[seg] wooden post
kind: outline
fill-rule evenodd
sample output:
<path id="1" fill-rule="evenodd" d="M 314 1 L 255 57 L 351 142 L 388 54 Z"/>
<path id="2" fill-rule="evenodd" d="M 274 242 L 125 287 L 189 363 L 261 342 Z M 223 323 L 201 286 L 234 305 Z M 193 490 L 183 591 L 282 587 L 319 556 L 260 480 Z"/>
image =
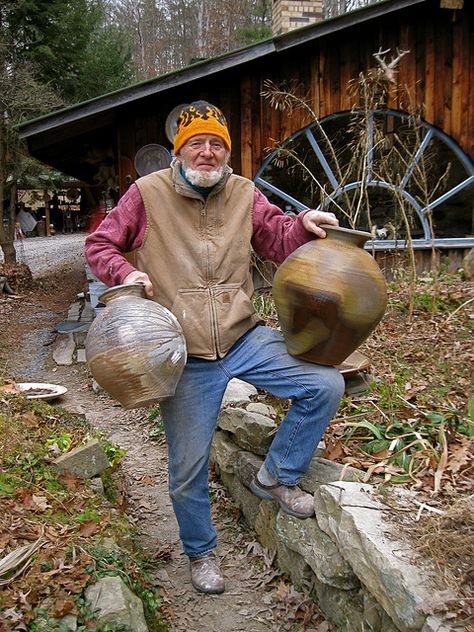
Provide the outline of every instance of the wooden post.
<path id="1" fill-rule="evenodd" d="M 46 236 L 51 236 L 50 219 L 50 204 L 49 206 L 50 197 L 47 191 L 44 191 L 43 195 L 43 199 L 45 206 L 45 232 Z"/>

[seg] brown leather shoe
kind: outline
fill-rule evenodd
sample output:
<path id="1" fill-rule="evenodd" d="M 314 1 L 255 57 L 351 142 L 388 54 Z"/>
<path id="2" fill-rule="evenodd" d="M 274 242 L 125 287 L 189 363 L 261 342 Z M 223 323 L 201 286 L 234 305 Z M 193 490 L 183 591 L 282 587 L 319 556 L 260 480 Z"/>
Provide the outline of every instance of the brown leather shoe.
<path id="1" fill-rule="evenodd" d="M 272 500 L 278 502 L 282 510 L 286 513 L 297 518 L 304 519 L 314 516 L 314 499 L 312 495 L 303 491 L 297 486 L 287 486 L 278 484 L 270 486 L 266 486 L 259 482 L 256 476 L 250 483 L 250 490 L 260 498 L 267 500 Z"/>
<path id="2" fill-rule="evenodd" d="M 219 561 L 213 551 L 203 556 L 196 558 L 190 557 L 191 581 L 195 589 L 201 592 L 209 594 L 219 594 L 224 592 L 225 588 L 224 578 L 221 571 Z"/>

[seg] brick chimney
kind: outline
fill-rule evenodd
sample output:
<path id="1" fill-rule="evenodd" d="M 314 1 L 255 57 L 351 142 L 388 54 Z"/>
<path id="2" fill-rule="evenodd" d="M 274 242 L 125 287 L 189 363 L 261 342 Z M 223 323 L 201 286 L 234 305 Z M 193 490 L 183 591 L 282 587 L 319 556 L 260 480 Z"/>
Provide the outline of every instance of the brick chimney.
<path id="1" fill-rule="evenodd" d="M 323 13 L 322 8 L 323 0 L 273 0 L 272 11 L 272 32 L 274 36 L 279 34 L 286 33 L 296 28 L 300 28 L 309 24 L 321 21 L 323 18 Z"/>

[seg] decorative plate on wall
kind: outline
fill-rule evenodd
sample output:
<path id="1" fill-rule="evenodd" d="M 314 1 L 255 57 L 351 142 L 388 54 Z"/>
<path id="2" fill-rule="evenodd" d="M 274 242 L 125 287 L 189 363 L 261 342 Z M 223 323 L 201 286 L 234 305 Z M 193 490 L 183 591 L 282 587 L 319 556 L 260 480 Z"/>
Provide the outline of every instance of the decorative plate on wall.
<path id="1" fill-rule="evenodd" d="M 169 167 L 171 160 L 171 154 L 166 148 L 158 144 L 149 144 L 140 148 L 135 155 L 134 164 L 136 170 L 139 176 L 144 176 L 156 171 Z"/>

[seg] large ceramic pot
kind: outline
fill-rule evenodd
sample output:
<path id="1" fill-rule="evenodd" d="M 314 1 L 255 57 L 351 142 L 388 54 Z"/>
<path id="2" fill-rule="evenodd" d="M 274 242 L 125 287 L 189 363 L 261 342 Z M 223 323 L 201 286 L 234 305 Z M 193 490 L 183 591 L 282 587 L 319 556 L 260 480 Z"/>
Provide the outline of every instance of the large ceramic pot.
<path id="1" fill-rule="evenodd" d="M 371 333 L 383 316 L 387 301 L 385 280 L 375 260 L 362 246 L 372 236 L 365 232 L 324 225 L 327 235 L 325 239 L 316 239 L 300 247 L 285 260 L 275 274 L 273 286 L 273 294 L 281 328 L 289 353 L 315 363 L 327 365 L 340 365 Z"/>
<path id="2" fill-rule="evenodd" d="M 186 362 L 186 350 L 185 341 L 180 324 L 173 314 L 164 307 L 153 301 L 146 299 L 143 284 L 114 286 L 100 295 L 100 301 L 105 304 L 103 312 L 96 317 L 89 329 L 85 342 L 86 358 L 92 374 L 100 386 L 106 390 L 110 396 L 118 401 L 127 409 L 149 406 L 173 395 Z"/>

